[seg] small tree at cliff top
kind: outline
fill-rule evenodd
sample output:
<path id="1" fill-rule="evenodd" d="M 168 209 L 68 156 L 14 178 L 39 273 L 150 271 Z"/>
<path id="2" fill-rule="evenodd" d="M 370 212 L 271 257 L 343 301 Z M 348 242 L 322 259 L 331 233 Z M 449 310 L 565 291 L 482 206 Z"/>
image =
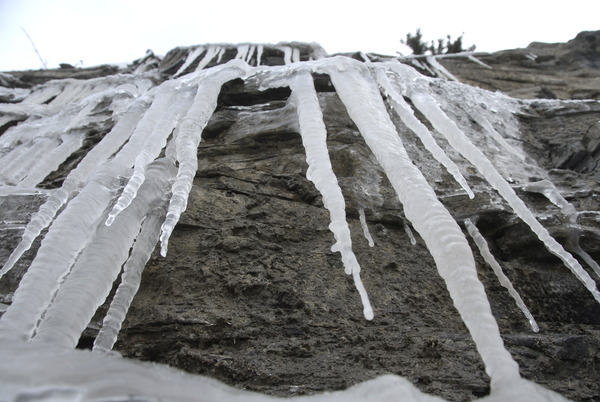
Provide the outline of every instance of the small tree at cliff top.
<path id="1" fill-rule="evenodd" d="M 453 41 L 450 35 L 447 35 L 446 39 L 438 39 L 437 44 L 432 40 L 429 45 L 423 39 L 422 34 L 419 27 L 414 35 L 408 32 L 405 39 L 401 39 L 401 43 L 410 47 L 413 52 L 413 54 L 418 55 L 426 54 L 428 51 L 432 54 L 438 54 L 459 53 L 465 51 L 474 51 L 477 46 L 473 45 L 467 49 L 463 49 L 463 44 L 462 42 L 464 34 L 461 34 L 457 39 Z"/>

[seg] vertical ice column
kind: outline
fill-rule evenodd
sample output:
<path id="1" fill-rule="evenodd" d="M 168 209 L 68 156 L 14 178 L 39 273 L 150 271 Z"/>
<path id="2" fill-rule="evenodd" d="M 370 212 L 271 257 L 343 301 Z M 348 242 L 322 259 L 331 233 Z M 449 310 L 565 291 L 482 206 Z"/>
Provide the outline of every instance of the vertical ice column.
<path id="1" fill-rule="evenodd" d="M 181 214 L 187 208 L 187 201 L 198 165 L 197 154 L 197 149 L 201 140 L 202 132 L 217 105 L 217 99 L 222 85 L 231 80 L 241 77 L 248 71 L 249 67 L 246 63 L 238 59 L 234 59 L 227 63 L 213 68 L 198 84 L 198 90 L 190 108 L 179 124 L 176 142 L 176 150 L 179 169 L 172 187 L 172 195 L 166 217 L 161 229 L 161 255 L 165 256 L 168 248 L 168 240 Z"/>
<path id="2" fill-rule="evenodd" d="M 466 136 L 455 123 L 441 109 L 435 100 L 419 83 L 412 79 L 417 73 L 409 67 L 398 64 L 393 67 L 399 73 L 405 72 L 407 74 L 403 82 L 406 86 L 407 94 L 415 105 L 431 123 L 435 129 L 447 139 L 450 145 L 474 165 L 489 183 L 507 202 L 516 214 L 525 222 L 544 244 L 548 250 L 561 259 L 564 263 L 584 284 L 598 302 L 600 302 L 600 293 L 596 288 L 595 282 L 574 257 L 563 248 L 536 219 L 534 215 L 520 198 L 516 194 L 510 185 L 498 172 L 489 160 Z"/>
<path id="3" fill-rule="evenodd" d="M 528 320 L 534 332 L 539 332 L 539 327 L 533 316 L 516 290 L 513 286 L 510 280 L 504 273 L 501 267 L 494 257 L 489 249 L 488 244 L 475 225 L 470 219 L 465 219 L 465 227 L 479 249 L 482 256 L 495 273 L 501 285 L 508 290 L 509 294 L 512 296 L 516 303 Z"/>
<path id="4" fill-rule="evenodd" d="M 311 74 L 307 71 L 299 71 L 293 77 L 290 84 L 293 100 L 296 105 L 302 141 L 305 149 L 308 166 L 306 177 L 311 180 L 322 195 L 325 208 L 330 212 L 330 222 L 329 228 L 334 235 L 336 242 L 331 248 L 334 252 L 339 251 L 347 274 L 352 275 L 363 304 L 363 313 L 367 320 L 373 320 L 373 311 L 366 291 L 360 277 L 360 266 L 352 250 L 350 231 L 346 220 L 345 201 L 330 161 L 326 141 L 327 133 Z"/>
<path id="5" fill-rule="evenodd" d="M 323 69 L 330 75 L 334 86 L 353 120 L 384 170 L 404 207 L 405 215 L 422 237 L 435 260 L 438 271 L 444 280 L 455 305 L 468 329 L 485 364 L 486 370 L 492 380 L 492 387 L 497 388 L 503 383 L 510 383 L 520 379 L 518 366 L 505 348 L 483 287 L 477 276 L 474 259 L 468 243 L 459 226 L 440 202 L 422 174 L 409 158 L 388 114 L 375 81 L 368 70 L 360 63 L 347 58 L 336 57 L 328 60 Z"/>
<path id="6" fill-rule="evenodd" d="M 443 165 L 446 169 L 467 193 L 470 199 L 474 198 L 474 194 L 456 164 L 449 158 L 441 147 L 437 143 L 431 134 L 428 128 L 416 118 L 412 109 L 398 92 L 394 89 L 389 80 L 382 67 L 377 66 L 374 69 L 378 82 L 390 99 L 392 107 L 407 127 L 417 135 L 425 147 L 439 163 Z"/>
<path id="7" fill-rule="evenodd" d="M 220 47 L 214 46 L 210 46 L 207 50 L 205 55 L 201 61 L 199 63 L 196 68 L 195 72 L 201 71 L 202 70 L 213 60 L 215 56 L 219 55 L 219 62 L 224 49 Z"/>
<path id="8" fill-rule="evenodd" d="M 132 301 L 140 286 L 142 273 L 159 238 L 161 225 L 163 214 L 156 211 L 147 217 L 144 221 L 140 232 L 134 243 L 130 257 L 124 265 L 120 283 L 106 315 L 103 321 L 102 326 L 95 340 L 93 350 L 98 351 L 107 352 L 111 350 L 117 339 L 118 334 Z"/>
<path id="9" fill-rule="evenodd" d="M 53 302 L 45 313 L 36 331 L 33 341 L 50 343 L 56 346 L 71 348 L 75 347 L 83 331 L 97 309 L 107 297 L 123 263 L 128 259 L 130 249 L 139 233 L 142 222 L 149 212 L 166 201 L 167 187 L 175 172 L 173 161 L 163 158 L 152 163 L 148 168 L 148 179 L 140 189 L 139 193 L 128 209 L 121 214 L 110 227 L 101 224 L 90 243 L 77 258 L 71 271 L 59 289 Z"/>

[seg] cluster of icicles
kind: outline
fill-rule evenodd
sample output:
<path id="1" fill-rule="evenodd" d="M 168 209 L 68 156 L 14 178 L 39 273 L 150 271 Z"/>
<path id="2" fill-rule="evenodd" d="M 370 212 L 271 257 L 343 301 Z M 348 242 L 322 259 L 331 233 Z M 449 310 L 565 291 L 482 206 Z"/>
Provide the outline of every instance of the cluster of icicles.
<path id="1" fill-rule="evenodd" d="M 20 243 L 0 272 L 1 276 L 11 269 L 42 231 L 49 228 L 36 255 L 0 321 L 0 348 L 5 356 L 0 366 L 3 378 L 17 370 L 30 370 L 29 376 L 43 385 L 36 391 L 13 375 L 11 383 L 0 385 L 5 395 L 67 396 L 88 399 L 101 396 L 106 399 L 137 395 L 175 400 L 193 395 L 201 400 L 219 399 L 272 400 L 266 396 L 231 389 L 206 378 L 191 378 L 167 369 L 138 365 L 96 351 L 110 351 L 141 280 L 141 274 L 157 242 L 166 256 L 169 238 L 186 205 L 198 164 L 197 151 L 203 130 L 216 107 L 222 84 L 237 78 L 257 80 L 263 88 L 290 87 L 308 163 L 307 177 L 318 188 L 331 217 L 330 229 L 336 241 L 331 250 L 339 251 L 347 274 L 352 275 L 363 304 L 366 320 L 375 317 L 360 276 L 361 268 L 353 252 L 343 196 L 330 162 L 326 141 L 327 133 L 311 73 L 328 74 L 349 114 L 395 189 L 407 217 L 428 247 L 458 311 L 470 332 L 491 379 L 492 398 L 524 397 L 561 400 L 560 396 L 522 379 L 515 361 L 504 346 L 482 284 L 478 280 L 472 251 L 462 231 L 408 155 L 387 110 L 385 101 L 472 198 L 473 192 L 455 164 L 439 146 L 427 127 L 416 116 L 406 97 L 456 151 L 469 161 L 546 245 L 578 277 L 599 302 L 600 296 L 593 280 L 570 254 L 550 236 L 491 163 L 441 108 L 427 87 L 431 80 L 399 62 L 363 63 L 344 57 L 335 57 L 277 67 L 250 67 L 242 57 L 207 70 L 201 68 L 153 87 L 149 77 L 120 75 L 88 81 L 51 83 L 13 107 L 34 116 L 8 130 L 0 139 L 2 178 L 16 189 L 34 187 L 82 144 L 84 131 L 100 104 L 112 111 L 116 124 L 67 176 L 61 188 L 53 191 L 26 227 Z M 342 392 L 303 398 L 307 400 L 344 400 L 387 399 L 438 400 L 418 391 L 407 381 L 397 376 L 384 376 Z M 94 345 L 94 352 L 72 351 L 97 308 L 104 302 L 120 272 L 121 280 Z M 537 324 L 489 251 L 475 225 L 468 219 L 464 225 L 537 332 Z M 126 379 L 100 385 L 95 379 L 108 379 L 127 370 Z M 77 375 L 77 370 L 88 371 L 85 379 Z M 61 358 L 61 368 L 49 363 Z M 361 211 L 366 236 L 368 231 Z"/>

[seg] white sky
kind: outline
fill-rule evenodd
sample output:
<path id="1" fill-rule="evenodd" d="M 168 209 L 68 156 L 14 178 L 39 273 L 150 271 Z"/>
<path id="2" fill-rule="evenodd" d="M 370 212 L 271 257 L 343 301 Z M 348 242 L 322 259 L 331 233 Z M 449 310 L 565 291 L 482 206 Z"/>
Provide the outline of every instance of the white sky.
<path id="1" fill-rule="evenodd" d="M 160 55 L 177 46 L 222 42 L 251 42 L 272 43 L 295 40 L 320 43 L 328 53 L 355 51 L 359 50 L 394 55 L 397 50 L 410 55 L 410 51 L 398 41 L 420 27 L 425 39 L 431 40 L 451 35 L 455 38 L 462 33 L 465 47 L 475 44 L 478 51 L 494 51 L 527 46 L 531 42 L 567 42 L 582 30 L 600 30 L 600 0 L 574 0 L 558 2 L 546 0 L 504 0 L 495 2 L 480 0 L 366 0 L 356 1 L 300 0 L 296 1 L 274 0 L 188 0 L 0 0 L 0 71 L 41 68 L 42 64 L 22 28 L 26 30 L 50 69 L 63 62 L 86 67 L 104 63 L 124 63 L 143 56 L 148 48 Z"/>

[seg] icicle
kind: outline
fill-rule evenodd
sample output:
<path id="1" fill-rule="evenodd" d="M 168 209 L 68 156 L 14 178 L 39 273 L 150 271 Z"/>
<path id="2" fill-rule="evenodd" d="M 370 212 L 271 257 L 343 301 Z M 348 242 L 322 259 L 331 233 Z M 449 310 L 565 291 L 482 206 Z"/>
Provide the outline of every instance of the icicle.
<path id="1" fill-rule="evenodd" d="M 205 49 L 203 46 L 199 46 L 189 53 L 184 63 L 183 64 L 177 71 L 173 76 L 173 77 L 177 77 L 185 72 L 186 69 L 203 53 Z"/>
<path id="2" fill-rule="evenodd" d="M 163 158 L 152 163 L 148 168 L 148 179 L 140 189 L 139 194 L 128 209 L 122 213 L 110 228 L 101 224 L 91 243 L 84 249 L 58 291 L 52 304 L 45 313 L 36 331 L 33 341 L 49 343 L 68 348 L 75 348 L 81 334 L 97 309 L 107 297 L 122 265 L 129 256 L 129 251 L 139 233 L 143 219 L 149 211 L 164 202 L 168 184 L 175 171 L 173 162 Z"/>
<path id="3" fill-rule="evenodd" d="M 205 55 L 203 58 L 199 63 L 195 70 L 197 72 L 202 70 L 213 60 L 216 55 L 219 55 L 219 61 L 223 51 L 224 50 L 220 47 L 210 46 L 207 50 Z"/>
<path id="4" fill-rule="evenodd" d="M 64 134 L 62 137 L 62 143 L 36 161 L 34 165 L 28 170 L 27 175 L 18 185 L 20 187 L 28 188 L 37 186 L 49 173 L 54 171 L 71 155 L 81 147 L 85 134 L 80 132 L 81 133 L 76 133 Z"/>
<path id="5" fill-rule="evenodd" d="M 261 61 L 263 50 L 263 45 L 258 45 L 256 60 L 256 65 L 257 67 L 261 65 Z"/>
<path id="6" fill-rule="evenodd" d="M 109 309 L 103 321 L 102 327 L 95 340 L 93 350 L 107 352 L 111 350 L 116 340 L 128 310 L 141 282 L 141 276 L 144 269 L 159 238 L 162 217 L 156 214 L 151 214 L 143 223 L 140 233 L 136 239 L 132 250 L 131 255 L 124 266 L 120 284 L 112 301 Z"/>
<path id="7" fill-rule="evenodd" d="M 387 112 L 376 85 L 369 72 L 363 64 L 348 58 L 336 57 L 322 69 L 328 73 L 338 94 L 358 128 L 384 170 L 404 207 L 405 215 L 422 237 L 435 260 L 438 271 L 445 281 L 449 292 L 465 324 L 469 330 L 491 378 L 493 391 L 502 384 L 510 384 L 520 380 L 518 366 L 505 348 L 483 287 L 477 276 L 474 259 L 467 241 L 460 228 L 446 209 L 440 202 L 422 174 L 410 160 Z"/>
<path id="8" fill-rule="evenodd" d="M 350 232 L 346 218 L 344 198 L 331 165 L 326 142 L 327 134 L 321 110 L 311 74 L 307 71 L 299 71 L 292 79 L 290 85 L 292 91 L 293 101 L 296 105 L 302 141 L 305 149 L 308 166 L 306 177 L 311 180 L 322 195 L 325 208 L 330 212 L 330 222 L 329 228 L 334 235 L 336 242 L 330 250 L 340 252 L 346 273 L 352 275 L 363 304 L 363 313 L 367 320 L 373 320 L 373 311 L 360 277 L 360 266 L 352 250 L 352 244 Z"/>
<path id="9" fill-rule="evenodd" d="M 405 232 L 407 235 L 410 241 L 410 242 L 413 246 L 417 244 L 417 242 L 409 225 L 405 222 L 404 221 L 403 225 Z"/>
<path id="10" fill-rule="evenodd" d="M 249 64 L 252 57 L 253 56 L 256 49 L 256 47 L 255 45 L 251 45 L 248 53 L 245 59 L 245 62 Z"/>
<path id="11" fill-rule="evenodd" d="M 374 247 L 374 242 L 369 230 L 366 220 L 366 219 L 363 207 L 358 209 L 359 215 L 359 220 L 361 224 L 363 230 L 363 234 L 364 236 L 368 241 L 368 243 L 370 247 Z"/>
<path id="12" fill-rule="evenodd" d="M 447 70 L 444 66 L 440 64 L 434 56 L 429 56 L 429 54 L 426 58 L 426 59 L 430 66 L 434 69 L 437 74 L 436 75 L 442 78 L 446 78 L 453 81 L 459 81 L 454 75 Z"/>
<path id="13" fill-rule="evenodd" d="M 292 50 L 289 46 L 281 46 L 277 48 L 282 51 L 284 54 L 284 64 L 286 65 L 291 64 Z"/>
<path id="14" fill-rule="evenodd" d="M 486 68 L 491 69 L 493 68 L 480 60 L 471 54 L 468 54 L 467 56 L 469 60 L 470 60 Z"/>
<path id="15" fill-rule="evenodd" d="M 479 249 L 482 256 L 495 273 L 501 285 L 508 290 L 509 294 L 512 296 L 516 303 L 528 320 L 533 331 L 535 332 L 539 332 L 539 328 L 536 321 L 520 296 L 513 286 L 509 278 L 504 273 L 501 267 L 494 257 L 489 249 L 488 244 L 477 228 L 470 219 L 465 219 L 465 227 Z"/>
<path id="16" fill-rule="evenodd" d="M 422 89 L 418 83 L 413 82 L 410 78 L 419 75 L 407 66 L 398 64 L 391 64 L 396 72 L 405 74 L 405 81 L 408 85 L 407 94 L 415 105 L 432 124 L 434 128 L 446 138 L 452 147 L 473 164 L 489 183 L 506 200 L 513 210 L 531 229 L 545 245 L 547 249 L 561 259 L 564 263 L 584 284 L 598 302 L 600 302 L 600 293 L 597 289 L 594 281 L 571 254 L 566 251 L 548 232 L 536 219 L 533 214 L 499 173 L 488 159 L 465 135 L 458 127 L 440 108 L 433 97 Z"/>
<path id="17" fill-rule="evenodd" d="M 25 148 L 22 152 L 20 152 L 18 157 L 13 160 L 11 164 L 7 165 L 4 169 L 0 170 L 0 175 L 6 178 L 7 182 L 15 185 L 25 178 L 32 164 L 31 160 L 38 161 L 46 154 L 50 152 L 59 145 L 59 140 L 55 138 L 42 137 L 33 141 L 30 147 Z"/>
<path id="18" fill-rule="evenodd" d="M 575 223 L 577 219 L 577 209 L 563 197 L 553 183 L 548 180 L 540 180 L 542 181 L 532 182 L 523 186 L 523 191 L 532 192 L 543 194 L 548 200 L 561 209 L 561 213 L 569 219 L 571 223 Z"/>
<path id="19" fill-rule="evenodd" d="M 145 180 L 145 169 L 152 161 L 158 157 L 161 151 L 165 146 L 169 136 L 182 115 L 189 109 L 193 94 L 189 91 L 185 90 L 178 90 L 168 83 L 162 85 L 157 94 L 155 100 L 156 105 L 152 105 L 159 110 L 164 110 L 152 131 L 148 136 L 135 160 L 135 165 L 132 175 L 117 202 L 110 213 L 105 224 L 111 225 L 117 215 L 127 207 L 135 197 L 139 188 Z"/>
<path id="20" fill-rule="evenodd" d="M 361 51 L 362 52 L 359 52 L 360 57 L 362 58 L 364 62 L 368 63 L 372 62 L 371 61 L 368 55 Z"/>
<path id="21" fill-rule="evenodd" d="M 443 165 L 446 169 L 466 192 L 471 199 L 474 199 L 474 194 L 458 167 L 446 154 L 443 149 L 439 146 L 431 134 L 428 128 L 416 118 L 412 109 L 406 102 L 402 96 L 394 89 L 383 69 L 376 67 L 374 69 L 378 82 L 389 97 L 391 105 L 406 126 L 417 135 L 425 147 L 439 163 Z"/>
<path id="22" fill-rule="evenodd" d="M 54 218 L 57 212 L 75 193 L 97 167 L 101 163 L 116 152 L 130 136 L 148 105 L 148 97 L 143 97 L 138 99 L 124 116 L 120 119 L 109 133 L 103 138 L 101 142 L 91 149 L 77 166 L 67 176 L 60 189 L 55 190 L 46 201 L 32 217 L 23 234 L 20 242 L 10 255 L 4 266 L 0 271 L 0 278 L 13 267 L 23 254 L 30 248 L 32 243 Z"/>
<path id="23" fill-rule="evenodd" d="M 216 63 L 218 64 L 221 63 L 222 58 L 225 53 L 226 49 L 225 47 L 219 47 L 218 56 L 217 54 L 217 59 Z"/>
<path id="24" fill-rule="evenodd" d="M 481 110 L 475 110 L 481 107 L 476 108 L 471 105 L 468 109 L 468 113 L 478 124 L 482 126 L 487 133 L 507 151 L 522 161 L 526 160 L 525 159 L 525 155 L 521 151 L 517 149 L 507 142 L 505 138 L 499 133 L 496 130 L 488 120 L 481 114 Z"/>
<path id="25" fill-rule="evenodd" d="M 200 142 L 202 132 L 217 105 L 217 99 L 222 85 L 226 82 L 244 75 L 249 67 L 246 63 L 238 59 L 234 59 L 227 63 L 213 68 L 211 72 L 198 83 L 198 90 L 191 107 L 181 121 L 178 128 L 177 143 L 177 156 L 179 164 L 179 170 L 172 188 L 172 195 L 165 221 L 161 228 L 161 255 L 165 256 L 168 248 L 168 240 L 181 214 L 187 208 L 187 200 L 198 165 L 197 154 L 197 149 Z"/>
<path id="26" fill-rule="evenodd" d="M 237 53 L 235 57 L 235 59 L 237 59 L 244 60 L 245 62 L 249 49 L 249 45 L 239 45 L 237 48 Z"/>
<path id="27" fill-rule="evenodd" d="M 293 48 L 292 51 L 292 55 L 291 60 L 293 63 L 297 63 L 300 62 L 300 50 L 297 48 Z"/>

